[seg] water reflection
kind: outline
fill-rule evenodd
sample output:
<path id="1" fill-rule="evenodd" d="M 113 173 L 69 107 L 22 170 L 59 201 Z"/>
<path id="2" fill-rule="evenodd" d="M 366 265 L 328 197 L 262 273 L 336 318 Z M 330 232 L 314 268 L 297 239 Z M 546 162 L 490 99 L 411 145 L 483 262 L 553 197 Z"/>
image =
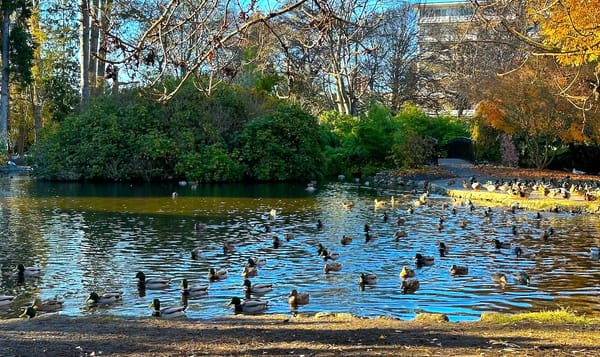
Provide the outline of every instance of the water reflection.
<path id="1" fill-rule="evenodd" d="M 68 315 L 112 314 L 122 316 L 150 316 L 149 304 L 156 297 L 166 306 L 187 304 L 187 317 L 210 318 L 232 313 L 226 304 L 232 296 L 244 297 L 242 271 L 249 257 L 267 259 L 252 283 L 274 283 L 274 288 L 262 297 L 270 302 L 268 313 L 289 313 L 287 298 L 292 289 L 310 293 L 310 304 L 298 307 L 299 312 L 335 311 L 367 316 L 384 315 L 410 319 L 419 311 L 447 313 L 453 321 L 477 319 L 482 311 L 515 312 L 557 308 L 567 306 L 584 313 L 599 313 L 598 260 L 590 260 L 589 247 L 600 245 L 597 239 L 599 223 L 598 216 L 545 212 L 540 220 L 531 212 L 517 210 L 516 214 L 495 206 L 488 215 L 486 207 L 454 207 L 447 197 L 429 197 L 428 204 L 407 213 L 417 196 L 404 192 L 374 188 L 352 183 L 333 183 L 319 186 L 315 192 L 308 192 L 305 185 L 223 185 L 190 187 L 173 185 L 105 185 L 49 184 L 22 178 L 2 177 L 0 203 L 0 252 L 1 276 L 0 295 L 17 295 L 16 302 L 0 309 L 0 318 L 15 317 L 37 296 L 45 299 L 57 297 L 65 302 L 62 313 Z M 182 297 L 179 283 L 186 278 L 191 285 L 208 284 L 207 274 L 210 268 L 229 270 L 229 278 L 211 283 L 208 295 L 190 299 Z M 88 307 L 85 302 L 91 291 L 98 292 L 123 291 L 123 301 L 111 306 Z M 149 278 L 166 277 L 173 281 L 169 287 L 159 290 L 138 290 L 135 274 L 144 271 Z M 412 294 L 402 294 L 399 273 L 404 265 L 414 268 L 421 287 Z M 343 270 L 324 274 L 324 259 L 316 254 L 319 243 L 338 255 Z M 43 277 L 19 280 L 15 268 L 19 263 L 43 267 Z M 374 272 L 378 278 L 377 284 L 360 289 L 358 278 L 362 272 Z M 414 260 L 416 253 L 434 256 L 434 265 L 416 267 Z M 511 248 L 495 249 L 494 238 L 522 248 L 523 256 L 517 257 Z M 469 266 L 469 274 L 451 277 L 449 270 L 453 264 Z M 505 273 L 509 282 L 504 286 L 492 280 L 493 273 Z M 545 242 L 539 235 L 551 226 L 557 232 Z M 517 276 L 524 270 L 531 278 L 531 285 L 522 284 Z M 224 254 L 223 242 L 231 242 L 236 248 Z M 375 209 L 374 198 L 388 201 L 385 206 Z M 439 255 L 439 241 L 447 245 L 445 256 Z M 190 252 L 195 248 L 201 252 L 200 258 L 192 259 Z M 369 225 L 371 237 L 365 244 L 365 225 Z M 353 238 L 349 244 L 341 244 L 343 234 Z M 273 247 L 273 236 L 280 237 L 280 247 Z M 194 227 L 199 222 L 207 226 L 198 232 Z M 406 236 L 396 235 L 397 230 L 406 231 Z M 175 200 L 170 194 L 175 191 L 179 193 Z M 269 213 L 273 208 L 277 213 L 273 218 Z M 390 200 L 393 195 L 396 201 L 392 208 Z"/>

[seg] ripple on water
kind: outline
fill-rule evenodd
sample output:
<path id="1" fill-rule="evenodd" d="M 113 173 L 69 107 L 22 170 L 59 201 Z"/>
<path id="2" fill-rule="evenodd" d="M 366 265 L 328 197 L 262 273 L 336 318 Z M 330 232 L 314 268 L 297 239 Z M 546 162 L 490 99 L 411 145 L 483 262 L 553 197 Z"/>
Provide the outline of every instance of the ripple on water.
<path id="1" fill-rule="evenodd" d="M 102 197 L 28 197 L 26 188 L 18 187 L 19 200 L 10 195 L 2 198 L 0 245 L 2 272 L 1 294 L 19 295 L 15 303 L 0 310 L 0 317 L 14 317 L 37 295 L 43 298 L 58 297 L 65 300 L 64 314 L 73 316 L 92 315 L 149 316 L 151 299 L 159 298 L 164 306 L 188 303 L 187 315 L 192 318 L 212 318 L 232 313 L 226 304 L 232 296 L 243 296 L 241 269 L 249 257 L 262 257 L 268 262 L 251 281 L 255 283 L 274 283 L 274 289 L 261 297 L 270 301 L 269 313 L 289 313 L 287 295 L 293 287 L 311 294 L 311 303 L 298 309 L 303 312 L 331 311 L 352 313 L 363 316 L 387 316 L 410 319 L 420 311 L 446 313 L 453 321 L 478 319 L 483 311 L 517 312 L 571 306 L 584 311 L 598 311 L 597 261 L 589 260 L 589 246 L 598 246 L 598 217 L 546 213 L 541 221 L 535 220 L 530 212 L 504 213 L 501 208 L 494 208 L 491 222 L 484 218 L 484 206 L 472 211 L 460 206 L 454 216 L 451 212 L 452 200 L 435 195 L 431 197 L 432 207 L 418 207 L 412 215 L 406 211 L 416 197 L 404 197 L 401 191 L 385 190 L 337 182 L 308 195 L 303 186 L 291 187 L 289 198 L 276 197 L 255 199 L 203 197 L 179 187 L 178 203 L 154 198 L 149 200 L 108 197 L 105 204 Z M 184 277 L 192 284 L 208 284 L 207 273 L 210 268 L 229 269 L 228 279 L 210 284 L 209 295 L 182 302 L 179 284 Z M 91 291 L 102 292 L 123 291 L 123 302 L 107 307 L 86 307 L 85 300 Z M 168 277 L 173 282 L 168 289 L 138 291 L 134 273 L 141 270 L 149 277 Z M 413 294 L 401 294 L 399 272 L 404 265 L 414 268 L 422 287 Z M 319 242 L 340 256 L 342 271 L 323 274 L 324 260 L 316 254 Z M 15 279 L 14 268 L 19 262 L 40 266 L 46 271 L 43 277 L 20 282 Z M 358 284 L 360 272 L 375 272 L 379 278 L 378 284 L 360 291 Z M 525 255 L 518 259 L 510 249 L 495 249 L 492 242 L 496 238 L 522 247 Z M 435 256 L 434 266 L 416 267 L 413 260 L 416 253 Z M 451 277 L 449 271 L 452 264 L 467 265 L 470 271 L 467 276 Z M 373 198 L 389 200 L 393 194 L 400 202 L 375 211 Z M 510 280 L 505 288 L 491 280 L 492 273 L 504 272 Z M 531 286 L 519 285 L 515 274 L 525 270 L 531 277 Z M 551 226 L 558 232 L 547 243 L 539 238 L 541 232 Z M 440 257 L 436 246 L 441 240 L 450 248 L 446 257 Z M 378 238 L 367 244 L 364 235 L 365 223 Z M 200 258 L 192 261 L 189 252 L 198 246 L 203 252 Z M 198 220 L 208 225 L 205 231 L 195 232 L 192 228 Z M 344 233 L 354 238 L 351 244 L 342 247 L 340 240 Z M 230 242 L 236 247 L 231 253 L 223 254 L 223 242 Z M 394 234 L 399 228 L 406 231 L 408 236 L 396 242 Z M 281 238 L 281 247 L 273 248 L 273 236 Z M 354 201 L 354 208 L 348 210 L 341 203 Z M 268 213 L 274 207 L 277 211 L 276 218 L 270 219 Z M 316 229 L 317 218 L 324 222 L 323 230 Z M 512 235 L 512 224 L 518 225 L 518 235 Z M 383 211 L 388 212 L 389 222 L 383 222 Z M 290 241 L 283 239 L 286 232 L 294 235 Z M 397 216 L 406 220 L 403 225 L 396 224 Z M 436 228 L 440 218 L 444 218 L 443 228 Z"/>

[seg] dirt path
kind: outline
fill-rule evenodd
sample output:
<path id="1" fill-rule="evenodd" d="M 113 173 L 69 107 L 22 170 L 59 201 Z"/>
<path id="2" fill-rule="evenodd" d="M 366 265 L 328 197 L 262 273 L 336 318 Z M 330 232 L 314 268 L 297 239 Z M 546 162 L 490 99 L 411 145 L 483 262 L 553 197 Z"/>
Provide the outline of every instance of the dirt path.
<path id="1" fill-rule="evenodd" d="M 424 321 L 403 321 L 385 318 L 363 319 L 346 316 L 287 318 L 280 316 L 265 315 L 254 317 L 236 316 L 215 321 L 163 320 L 148 318 L 134 320 L 114 318 L 68 318 L 58 316 L 28 320 L 9 320 L 0 322 L 0 356 L 179 356 L 367 356 L 427 356 L 431 355 L 464 356 L 594 356 L 600 346 L 600 325 L 557 325 L 528 322 L 506 325 L 478 322 L 456 323 Z"/>

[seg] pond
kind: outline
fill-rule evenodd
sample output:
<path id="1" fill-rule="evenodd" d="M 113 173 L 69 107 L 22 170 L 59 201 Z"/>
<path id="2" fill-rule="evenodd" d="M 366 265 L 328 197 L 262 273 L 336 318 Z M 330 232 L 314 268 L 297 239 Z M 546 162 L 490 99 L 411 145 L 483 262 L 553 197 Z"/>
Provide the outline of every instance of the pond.
<path id="1" fill-rule="evenodd" d="M 599 216 L 543 212 L 539 219 L 534 212 L 518 209 L 514 214 L 502 207 L 456 205 L 448 196 L 430 195 L 425 205 L 414 207 L 418 194 L 352 182 L 319 183 L 312 192 L 304 184 L 172 185 L 48 183 L 37 181 L 27 176 L 1 176 L 0 181 L 0 258 L 2 276 L 0 295 L 17 295 L 16 301 L 0 309 L 0 318 L 16 318 L 35 297 L 46 299 L 57 297 L 65 302 L 61 314 L 72 316 L 96 315 L 149 316 L 151 299 L 160 298 L 162 306 L 183 304 L 179 284 L 184 277 L 192 284 L 208 284 L 207 275 L 210 268 L 228 269 L 226 280 L 210 283 L 208 295 L 187 301 L 188 318 L 208 319 L 233 313 L 226 305 L 232 296 L 244 297 L 241 272 L 249 257 L 265 258 L 266 263 L 250 281 L 254 283 L 274 283 L 274 289 L 261 296 L 271 304 L 266 313 L 291 313 L 287 298 L 291 288 L 310 293 L 310 303 L 297 308 L 300 313 L 345 312 L 367 317 L 382 316 L 411 319 L 419 312 L 446 313 L 452 321 L 475 320 L 485 311 L 506 312 L 536 311 L 566 307 L 581 313 L 598 313 L 600 309 L 599 262 L 590 256 L 590 247 L 599 246 Z M 123 291 L 123 301 L 109 307 L 89 307 L 84 303 L 90 292 Z M 148 278 L 164 277 L 172 280 L 171 287 L 161 290 L 138 290 L 135 274 L 142 270 Z M 420 288 L 412 294 L 402 294 L 399 273 L 403 266 L 414 268 Z M 316 254 L 319 243 L 338 255 L 342 271 L 324 274 L 324 260 Z M 14 268 L 20 264 L 42 267 L 44 274 L 38 278 L 18 279 Z M 360 289 L 358 283 L 361 272 L 372 272 L 378 276 L 377 284 Z M 523 254 L 518 258 L 510 248 L 495 249 L 494 238 L 521 247 Z M 434 265 L 417 267 L 414 259 L 416 253 L 435 257 Z M 468 275 L 452 276 L 449 271 L 453 264 L 468 266 Z M 494 273 L 505 273 L 509 282 L 503 286 L 491 278 Z M 530 285 L 520 283 L 515 276 L 525 271 L 530 277 Z M 449 247 L 446 256 L 440 258 L 438 246 L 441 240 Z M 546 241 L 539 236 L 551 227 L 556 232 Z M 223 250 L 223 242 L 232 242 L 234 250 L 225 254 Z M 373 239 L 366 243 L 365 224 L 370 226 Z M 343 234 L 354 238 L 349 245 L 340 244 Z M 193 260 L 190 252 L 195 248 L 201 249 L 201 256 Z M 281 238 L 281 247 L 273 247 L 273 236 Z M 374 199 L 387 202 L 384 207 L 375 208 Z M 406 231 L 406 237 L 394 238 L 397 230 Z M 194 229 L 196 222 L 206 226 L 200 233 Z M 316 226 L 319 219 L 324 223 L 321 229 Z M 287 233 L 294 237 L 289 241 L 284 238 Z"/>

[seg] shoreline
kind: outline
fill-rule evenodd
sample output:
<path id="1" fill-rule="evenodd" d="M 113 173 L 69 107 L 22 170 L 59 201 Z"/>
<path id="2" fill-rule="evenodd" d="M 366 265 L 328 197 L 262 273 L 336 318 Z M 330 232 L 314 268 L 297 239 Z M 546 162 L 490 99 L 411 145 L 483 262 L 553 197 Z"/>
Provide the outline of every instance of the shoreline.
<path id="1" fill-rule="evenodd" d="M 239 315 L 213 320 L 163 319 L 150 317 L 133 319 L 114 317 L 87 317 L 41 316 L 30 320 L 22 319 L 4 320 L 0 322 L 0 355 L 7 356 L 187 356 L 209 355 L 214 356 L 251 356 L 255 355 L 282 356 L 286 355 L 323 356 L 418 356 L 442 354 L 448 356 L 550 356 L 595 355 L 600 339 L 600 320 L 596 318 L 579 321 L 577 315 L 559 310 L 560 317 L 553 316 L 549 322 L 540 316 L 507 322 L 503 322 L 492 316 L 487 322 L 483 320 L 467 322 L 447 322 L 438 314 L 423 314 L 410 321 L 382 317 L 366 319 L 344 314 L 327 314 L 293 317 L 269 314 L 252 316 Z"/>

